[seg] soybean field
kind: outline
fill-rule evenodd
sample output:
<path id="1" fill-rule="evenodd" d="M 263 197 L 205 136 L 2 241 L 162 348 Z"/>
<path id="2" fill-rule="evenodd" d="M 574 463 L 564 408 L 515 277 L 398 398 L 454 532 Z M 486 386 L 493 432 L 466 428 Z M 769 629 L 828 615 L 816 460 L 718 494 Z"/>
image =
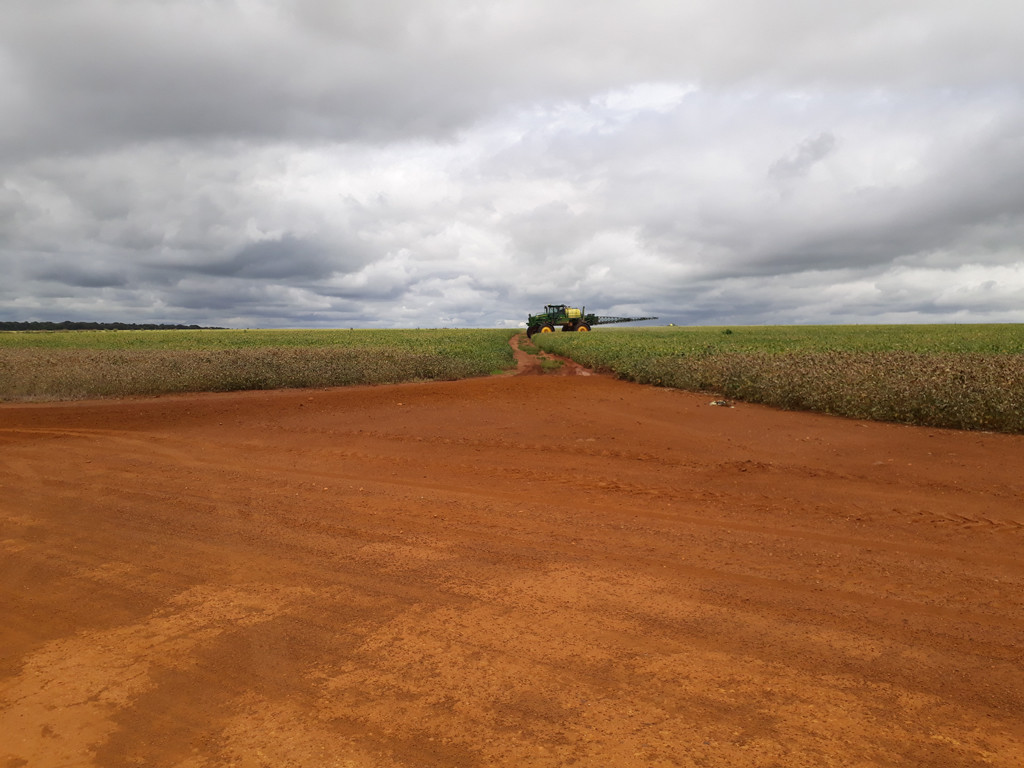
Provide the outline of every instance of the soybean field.
<path id="1" fill-rule="evenodd" d="M 791 410 L 808 410 L 857 418 L 938 427 L 1024 433 L 1024 325 L 947 325 L 672 327 L 605 329 L 590 333 L 560 333 L 535 335 L 534 342 L 546 351 L 569 357 L 582 365 L 637 382 L 710 393 L 732 399 L 760 403 Z"/>
<path id="2" fill-rule="evenodd" d="M 0 333 L 0 400 L 65 400 L 190 392 L 319 387 L 456 379 L 485 375 L 512 368 L 515 359 L 507 342 L 513 331 L 486 329 L 356 330 L 196 330 L 9 332 Z"/>

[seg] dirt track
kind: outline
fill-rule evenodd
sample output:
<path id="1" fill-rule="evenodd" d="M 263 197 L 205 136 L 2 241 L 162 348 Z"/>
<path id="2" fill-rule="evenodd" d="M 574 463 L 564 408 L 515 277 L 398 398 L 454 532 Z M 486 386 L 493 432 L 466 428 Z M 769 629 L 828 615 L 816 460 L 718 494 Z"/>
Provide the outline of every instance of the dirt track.
<path id="1" fill-rule="evenodd" d="M 1024 438 L 880 425 L 748 406 L 714 407 L 710 398 L 590 376 L 492 377 L 452 383 L 0 407 L 0 766 L 274 766 L 760 766 L 1013 766 L 1024 766 Z"/>

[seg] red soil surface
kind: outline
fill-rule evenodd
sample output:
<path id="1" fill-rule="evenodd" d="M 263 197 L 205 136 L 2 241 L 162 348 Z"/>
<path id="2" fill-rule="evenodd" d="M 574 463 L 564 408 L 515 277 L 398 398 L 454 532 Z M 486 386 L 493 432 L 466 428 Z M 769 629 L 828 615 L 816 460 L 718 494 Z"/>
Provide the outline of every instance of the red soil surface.
<path id="1" fill-rule="evenodd" d="M 568 366 L 558 375 L 495 377 L 447 383 L 0 406 L 0 768 L 68 766 L 445 766 L 942 766 L 1024 766 L 1024 438 L 875 424 L 750 406 L 716 407 L 704 396 L 626 383 Z"/>

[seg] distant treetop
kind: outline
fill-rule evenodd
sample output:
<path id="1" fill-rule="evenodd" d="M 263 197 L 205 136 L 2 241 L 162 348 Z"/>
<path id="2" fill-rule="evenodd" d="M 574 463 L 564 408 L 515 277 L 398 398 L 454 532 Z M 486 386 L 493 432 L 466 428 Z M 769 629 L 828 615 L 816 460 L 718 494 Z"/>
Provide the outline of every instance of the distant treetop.
<path id="1" fill-rule="evenodd" d="M 223 328 L 194 325 L 170 324 L 155 324 L 80 322 L 72 321 L 53 322 L 35 321 L 20 322 L 5 321 L 0 321 L 0 331 L 54 331 L 77 330 L 223 330 Z"/>

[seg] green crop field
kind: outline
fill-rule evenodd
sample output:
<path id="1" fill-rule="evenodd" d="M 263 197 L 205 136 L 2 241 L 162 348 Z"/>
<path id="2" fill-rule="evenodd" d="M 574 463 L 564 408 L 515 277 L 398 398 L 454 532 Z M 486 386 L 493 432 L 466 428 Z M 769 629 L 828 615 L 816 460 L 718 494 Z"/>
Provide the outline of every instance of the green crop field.
<path id="1" fill-rule="evenodd" d="M 202 391 L 220 391 L 391 383 L 420 380 L 448 380 L 490 374 L 514 366 L 513 355 L 508 343 L 512 330 L 181 330 L 119 331 L 0 332 L 0 400 L 59 400 Z"/>
<path id="2" fill-rule="evenodd" d="M 542 348 L 632 381 L 710 393 L 725 398 L 852 417 L 951 428 L 1024 433 L 1024 325 L 832 326 L 602 328 L 590 333 L 535 334 L 534 341 Z M 504 371 L 514 364 L 507 330 L 157 330 L 135 331 L 0 332 L 0 400 L 50 400 L 145 395 L 178 392 L 337 386 L 423 380 L 449 380 Z"/>
<path id="3" fill-rule="evenodd" d="M 561 333 L 535 335 L 533 339 L 542 349 L 572 358 L 580 364 L 638 382 L 711 393 L 718 396 L 797 410 L 809 410 L 851 417 L 950 428 L 1024 432 L 1024 325 L 902 325 L 890 326 L 659 327 L 598 330 L 589 334 Z"/>

